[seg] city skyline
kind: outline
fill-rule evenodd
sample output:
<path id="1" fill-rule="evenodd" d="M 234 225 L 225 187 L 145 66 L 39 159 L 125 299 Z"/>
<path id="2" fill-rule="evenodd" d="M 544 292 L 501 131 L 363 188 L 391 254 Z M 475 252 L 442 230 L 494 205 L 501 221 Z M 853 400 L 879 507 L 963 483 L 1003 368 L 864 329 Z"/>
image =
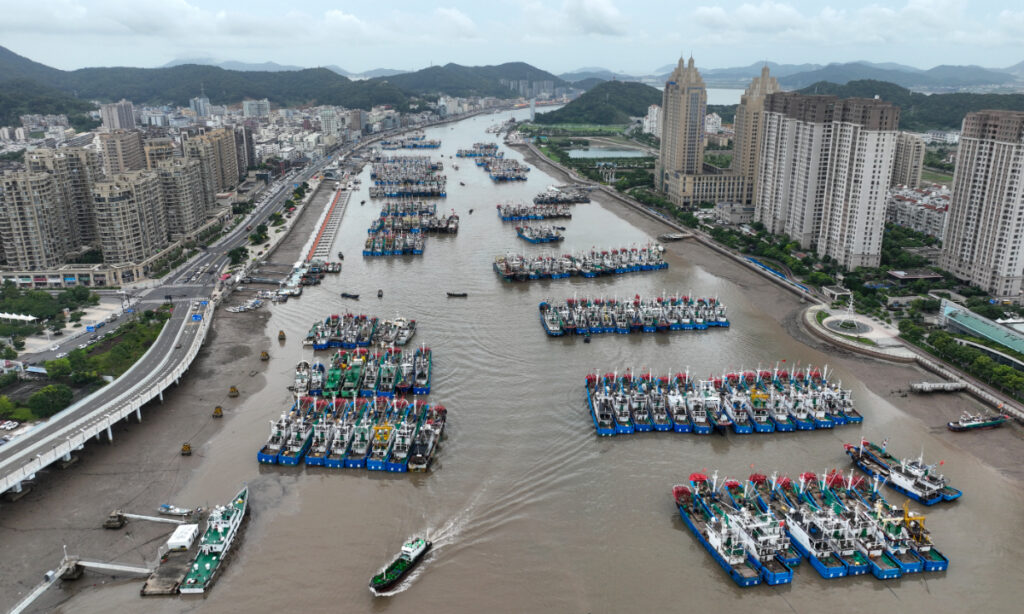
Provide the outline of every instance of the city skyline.
<path id="1" fill-rule="evenodd" d="M 996 0 L 967 3 L 961 0 L 906 0 L 892 9 L 862 0 L 824 7 L 808 0 L 721 2 L 713 6 L 703 0 L 682 8 L 666 0 L 626 3 L 621 0 L 565 0 L 558 3 L 524 2 L 477 3 L 455 0 L 437 6 L 400 0 L 384 11 L 372 6 L 311 0 L 296 11 L 268 1 L 207 0 L 125 1 L 43 0 L 26 5 L 12 0 L 0 0 L 8 18 L 0 26 L 5 46 L 26 57 L 65 70 L 96 66 L 158 67 L 177 60 L 205 58 L 252 63 L 272 62 L 305 67 L 335 65 L 355 73 L 378 68 L 417 70 L 433 64 L 484 65 L 521 60 L 558 74 L 595 66 L 637 75 L 651 74 L 691 52 L 702 69 L 749 65 L 764 60 L 782 63 L 871 61 L 900 63 L 921 68 L 944 64 L 1008 67 L 1024 60 L 1024 9 Z"/>

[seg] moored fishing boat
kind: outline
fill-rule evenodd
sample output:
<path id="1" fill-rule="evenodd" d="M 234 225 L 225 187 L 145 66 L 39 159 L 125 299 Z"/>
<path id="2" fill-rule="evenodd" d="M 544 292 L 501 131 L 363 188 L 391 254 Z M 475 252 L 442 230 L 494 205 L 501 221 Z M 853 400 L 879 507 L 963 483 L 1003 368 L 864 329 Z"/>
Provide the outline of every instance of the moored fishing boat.
<path id="1" fill-rule="evenodd" d="M 437 449 L 446 425 L 447 411 L 443 405 L 430 405 L 427 410 L 425 421 L 419 430 L 414 440 L 410 453 L 408 468 L 412 471 L 425 471 L 429 468 Z"/>
<path id="2" fill-rule="evenodd" d="M 1009 415 L 1003 414 L 992 415 L 974 414 L 965 411 L 957 421 L 951 421 L 946 424 L 949 430 L 956 432 L 963 432 L 973 430 L 981 430 L 997 428 L 1001 426 L 1009 419 Z"/>
<path id="3" fill-rule="evenodd" d="M 691 486 L 679 485 L 673 486 L 673 498 L 682 519 L 691 532 L 705 549 L 738 586 L 745 587 L 760 584 L 762 579 L 760 572 L 750 561 L 745 550 L 737 527 L 718 515 L 713 513 L 698 489 L 706 488 L 707 477 L 702 474 L 691 474 Z"/>
<path id="4" fill-rule="evenodd" d="M 877 475 L 885 480 L 890 487 L 925 505 L 932 505 L 941 501 L 951 501 L 960 497 L 963 492 L 952 487 L 944 476 L 934 471 L 937 466 L 944 465 L 943 461 L 930 465 L 924 463 L 923 454 L 916 459 L 899 459 L 887 452 L 887 440 L 880 445 L 862 439 L 858 447 L 845 443 L 844 448 L 856 466 L 869 475 Z"/>

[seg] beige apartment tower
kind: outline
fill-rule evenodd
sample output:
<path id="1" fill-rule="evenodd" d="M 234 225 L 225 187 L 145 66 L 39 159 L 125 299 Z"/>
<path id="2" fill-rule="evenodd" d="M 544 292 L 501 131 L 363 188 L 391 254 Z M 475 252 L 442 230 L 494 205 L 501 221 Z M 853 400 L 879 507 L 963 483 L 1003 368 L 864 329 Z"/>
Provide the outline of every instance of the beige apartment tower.
<path id="1" fill-rule="evenodd" d="M 880 100 L 862 99 L 841 100 L 832 96 L 807 96 L 795 93 L 768 94 L 765 101 L 756 186 L 754 219 L 763 223 L 770 233 L 788 235 L 806 249 L 814 249 L 821 256 L 828 256 L 847 269 L 879 266 L 887 195 L 895 152 L 899 117 L 898 107 Z"/>
<path id="2" fill-rule="evenodd" d="M 176 155 L 177 148 L 173 140 L 169 138 L 154 138 L 145 140 L 143 145 L 146 170 L 155 170 L 160 162 L 173 159 Z"/>
<path id="3" fill-rule="evenodd" d="M 101 248 L 105 264 L 140 263 L 168 245 L 168 238 L 160 179 L 157 173 L 152 171 L 134 171 L 114 175 L 107 180 L 95 184 L 93 190 L 100 250 Z"/>
<path id="4" fill-rule="evenodd" d="M 760 152 L 760 146 L 765 100 L 767 96 L 781 91 L 778 81 L 770 76 L 768 66 L 764 66 L 760 76 L 754 79 L 741 97 L 740 103 L 737 107 L 734 122 L 734 153 L 730 168 L 733 172 L 746 178 L 742 202 L 746 204 L 753 203 Z"/>
<path id="5" fill-rule="evenodd" d="M 104 165 L 107 176 L 128 171 L 145 169 L 145 156 L 141 132 L 130 130 L 115 130 L 108 133 L 100 133 L 100 144 L 104 158 Z"/>
<path id="6" fill-rule="evenodd" d="M 900 132 L 897 139 L 894 159 L 893 170 L 890 187 L 901 186 L 915 188 L 920 186 L 922 172 L 926 147 L 923 139 L 914 135 L 904 132 Z"/>
<path id="7" fill-rule="evenodd" d="M 6 172 L 0 181 L 0 239 L 7 265 L 20 270 L 44 270 L 63 264 L 69 249 L 67 222 L 62 195 L 52 174 L 44 172 Z"/>
<path id="8" fill-rule="evenodd" d="M 694 175 L 701 173 L 703 168 L 704 134 L 706 107 L 706 88 L 692 57 L 684 64 L 682 57 L 665 85 L 661 110 L 661 140 L 660 153 L 656 169 L 656 187 L 666 192 L 674 173 Z"/>
<path id="9" fill-rule="evenodd" d="M 968 114 L 963 121 L 954 174 L 952 193 L 943 240 L 942 267 L 960 279 L 982 288 L 996 298 L 1021 302 L 1024 276 L 1024 256 L 1021 237 L 1024 227 L 1024 195 L 1021 179 L 1024 174 L 1024 111 L 987 110 Z"/>
<path id="10" fill-rule="evenodd" d="M 60 192 L 62 199 L 61 209 L 65 214 L 68 233 L 68 251 L 74 251 L 86 246 L 94 246 L 96 239 L 95 223 L 92 213 L 92 185 L 103 178 L 102 159 L 97 151 L 78 147 L 70 147 L 57 149 L 41 148 L 28 152 L 25 159 L 26 165 L 29 171 L 50 173 L 54 179 L 56 189 Z"/>
<path id="11" fill-rule="evenodd" d="M 179 240 L 201 226 L 207 213 L 203 195 L 202 179 L 199 160 L 178 158 L 159 162 L 156 170 L 159 176 L 166 218 L 167 229 L 172 241 Z"/>

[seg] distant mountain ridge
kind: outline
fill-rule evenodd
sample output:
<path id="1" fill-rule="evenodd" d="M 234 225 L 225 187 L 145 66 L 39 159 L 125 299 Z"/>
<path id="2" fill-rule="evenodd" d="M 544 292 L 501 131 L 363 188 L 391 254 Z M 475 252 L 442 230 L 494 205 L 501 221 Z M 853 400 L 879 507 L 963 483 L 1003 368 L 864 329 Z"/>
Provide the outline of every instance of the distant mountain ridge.
<path id="1" fill-rule="evenodd" d="M 937 66 L 930 69 L 911 72 L 903 69 L 885 68 L 864 63 L 848 63 L 846 64 L 831 64 L 819 69 L 779 77 L 779 84 L 786 88 L 797 89 L 822 81 L 840 84 L 845 84 L 851 81 L 872 80 L 889 82 L 908 88 L 949 89 L 965 87 L 995 85 L 1006 85 L 1016 82 L 1017 78 L 1009 73 L 986 69 L 976 66 Z"/>
<path id="2" fill-rule="evenodd" d="M 192 64 L 206 66 L 213 66 L 225 69 L 246 72 L 278 72 L 306 70 L 308 67 L 281 64 L 271 61 L 259 63 L 252 63 L 236 61 L 219 61 L 212 58 L 203 58 L 177 59 L 157 68 L 171 68 L 177 66 Z M 359 73 L 352 72 L 335 65 L 320 66 L 343 76 L 353 78 L 371 78 L 401 74 L 409 71 L 383 68 L 378 68 Z"/>

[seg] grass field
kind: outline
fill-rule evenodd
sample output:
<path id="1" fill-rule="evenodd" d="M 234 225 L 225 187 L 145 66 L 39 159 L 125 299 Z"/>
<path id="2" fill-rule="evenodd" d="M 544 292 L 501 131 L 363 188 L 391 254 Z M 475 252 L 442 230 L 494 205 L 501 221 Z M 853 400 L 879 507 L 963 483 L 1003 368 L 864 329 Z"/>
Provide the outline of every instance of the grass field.
<path id="1" fill-rule="evenodd" d="M 925 169 L 922 172 L 922 181 L 933 183 L 946 185 L 948 186 L 952 184 L 952 176 L 947 174 L 946 174 Z"/>

